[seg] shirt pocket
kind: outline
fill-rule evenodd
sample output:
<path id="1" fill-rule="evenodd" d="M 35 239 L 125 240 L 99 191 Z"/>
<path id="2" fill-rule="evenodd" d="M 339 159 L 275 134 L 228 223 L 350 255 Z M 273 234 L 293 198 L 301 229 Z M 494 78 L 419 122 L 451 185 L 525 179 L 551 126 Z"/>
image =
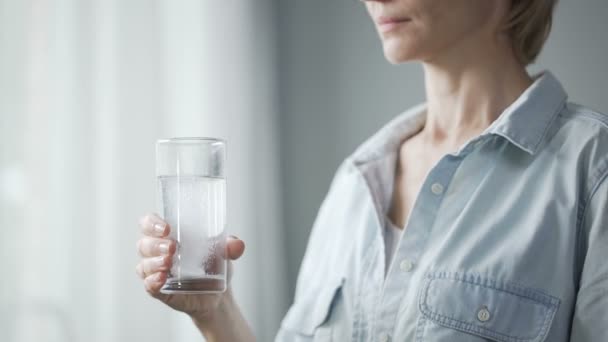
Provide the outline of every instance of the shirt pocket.
<path id="1" fill-rule="evenodd" d="M 285 330 L 285 336 L 290 336 L 289 341 L 307 342 L 311 341 L 318 342 L 328 342 L 332 340 L 332 327 L 328 323 L 336 299 L 340 294 L 344 279 L 340 278 L 335 280 L 329 281 L 316 289 L 306 289 L 304 293 L 296 299 L 283 320 L 281 326 L 282 330 Z"/>
<path id="2" fill-rule="evenodd" d="M 427 273 L 420 292 L 418 305 L 421 315 L 417 328 L 417 341 L 449 342 L 470 341 L 528 342 L 540 342 L 545 341 L 560 302 L 558 298 L 548 295 L 538 289 L 526 287 L 514 282 L 496 280 L 475 274 L 443 272 Z"/>

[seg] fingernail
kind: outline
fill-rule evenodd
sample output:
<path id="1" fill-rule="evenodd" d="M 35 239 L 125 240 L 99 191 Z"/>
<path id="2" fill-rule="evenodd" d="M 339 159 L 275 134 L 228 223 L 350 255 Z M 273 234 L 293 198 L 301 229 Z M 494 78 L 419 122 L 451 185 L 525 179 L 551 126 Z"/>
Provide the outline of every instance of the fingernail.
<path id="1" fill-rule="evenodd" d="M 239 239 L 237 236 L 233 235 L 229 235 L 230 238 L 235 239 Z"/>
<path id="2" fill-rule="evenodd" d="M 167 243 L 160 243 L 158 247 L 160 252 L 163 254 L 168 254 L 169 250 L 169 244 Z"/>
<path id="3" fill-rule="evenodd" d="M 165 257 L 163 256 L 158 257 L 154 258 L 153 263 L 158 267 L 164 266 L 165 261 Z"/>
<path id="4" fill-rule="evenodd" d="M 165 232 L 165 228 L 166 228 L 165 224 L 157 223 L 154 226 L 154 228 L 155 232 L 159 234 L 163 234 Z"/>

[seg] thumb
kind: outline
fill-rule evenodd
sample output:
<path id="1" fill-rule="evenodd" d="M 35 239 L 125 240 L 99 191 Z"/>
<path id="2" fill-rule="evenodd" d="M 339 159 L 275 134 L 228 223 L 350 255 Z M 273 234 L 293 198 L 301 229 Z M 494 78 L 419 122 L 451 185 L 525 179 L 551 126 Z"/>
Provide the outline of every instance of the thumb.
<path id="1" fill-rule="evenodd" d="M 233 235 L 230 235 L 227 239 L 226 246 L 226 250 L 228 259 L 235 260 L 241 257 L 245 249 L 245 246 L 244 242 L 237 237 Z"/>

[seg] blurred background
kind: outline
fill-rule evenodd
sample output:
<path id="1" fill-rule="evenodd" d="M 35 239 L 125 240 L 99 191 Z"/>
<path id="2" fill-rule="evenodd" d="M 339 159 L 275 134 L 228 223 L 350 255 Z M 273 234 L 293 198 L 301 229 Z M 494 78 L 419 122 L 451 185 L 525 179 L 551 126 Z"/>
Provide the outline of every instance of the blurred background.
<path id="1" fill-rule="evenodd" d="M 237 262 L 233 285 L 238 301 L 260 341 L 271 341 L 291 301 L 297 273 L 314 217 L 338 164 L 363 140 L 403 110 L 424 100 L 421 68 L 414 64 L 392 66 L 383 59 L 380 43 L 362 4 L 352 0 L 289 0 L 221 1 L 195 0 L 0 0 L 0 258 L 4 276 L 0 280 L 0 331 L 4 342 L 198 341 L 202 339 L 185 315 L 174 312 L 148 297 L 133 270 L 138 259 L 134 245 L 139 236 L 137 221 L 142 214 L 155 210 L 154 146 L 156 139 L 177 136 L 214 136 L 228 140 L 228 230 L 248 243 L 245 255 Z M 551 37 L 538 63 L 531 67 L 531 73 L 550 68 L 563 83 L 572 100 L 607 113 L 608 45 L 608 5 L 605 0 L 563 1 L 559 4 Z"/>

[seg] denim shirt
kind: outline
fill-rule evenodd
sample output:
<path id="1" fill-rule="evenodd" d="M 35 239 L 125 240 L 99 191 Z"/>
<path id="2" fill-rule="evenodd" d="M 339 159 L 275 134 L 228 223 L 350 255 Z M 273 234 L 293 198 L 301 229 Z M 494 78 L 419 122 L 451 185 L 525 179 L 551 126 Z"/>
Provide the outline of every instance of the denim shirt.
<path id="1" fill-rule="evenodd" d="M 383 237 L 386 210 L 390 204 L 398 149 L 403 140 L 418 132 L 425 123 L 425 104 L 402 113 L 366 142 L 342 163 L 320 208 L 299 273 L 294 302 L 282 322 L 275 341 L 443 341 L 560 342 L 608 341 L 608 117 L 567 101 L 567 95 L 558 81 L 549 71 L 535 77 L 535 82 L 482 133 L 463 144 L 457 151 L 443 156 L 428 173 L 418 194 L 386 275 Z"/>

